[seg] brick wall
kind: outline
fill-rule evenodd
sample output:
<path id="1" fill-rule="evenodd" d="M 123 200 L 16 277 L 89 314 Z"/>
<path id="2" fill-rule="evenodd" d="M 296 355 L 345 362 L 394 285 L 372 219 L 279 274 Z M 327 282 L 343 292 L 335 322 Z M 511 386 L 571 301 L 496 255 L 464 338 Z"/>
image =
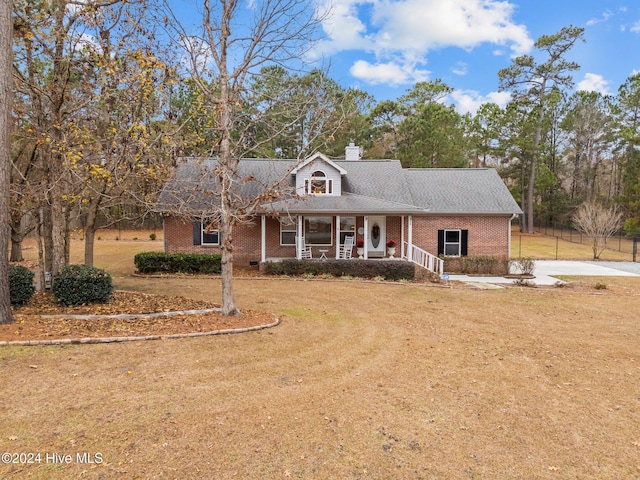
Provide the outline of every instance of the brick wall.
<path id="1" fill-rule="evenodd" d="M 455 229 L 468 230 L 468 255 L 492 255 L 507 256 L 509 252 L 509 238 L 510 216 L 486 216 L 482 217 L 470 216 L 413 216 L 413 244 L 433 254 L 437 254 L 438 240 L 438 229 Z M 173 217 L 164 217 L 164 231 L 165 253 L 219 253 L 219 246 L 202 246 L 193 244 L 193 222 Z M 252 223 L 236 227 L 234 233 L 234 243 L 235 247 L 234 260 L 239 265 L 247 265 L 251 262 L 259 262 L 261 258 L 260 246 L 261 238 L 260 217 Z M 270 258 L 295 258 L 295 246 L 281 246 L 279 220 L 267 217 L 266 224 L 266 255 Z M 398 254 L 400 253 L 401 231 L 401 216 L 387 217 L 386 241 L 393 240 L 398 244 Z M 335 245 L 328 248 L 328 258 L 335 258 Z M 408 239 L 408 222 L 405 218 L 405 240 Z M 363 225 L 363 216 L 356 219 L 358 228 Z M 319 256 L 318 247 L 314 247 L 314 256 Z M 362 235 L 357 235 L 356 240 L 362 240 Z"/>
<path id="2" fill-rule="evenodd" d="M 212 245 L 194 245 L 193 238 L 193 222 L 175 217 L 164 217 L 164 248 L 166 253 L 203 253 L 207 254 L 220 253 L 220 247 Z M 239 265 L 248 265 L 252 262 L 259 262 L 261 258 L 261 234 L 260 217 L 249 224 L 238 226 L 234 229 L 234 261 Z M 280 246 L 280 229 L 278 220 L 267 218 L 266 238 L 267 252 L 270 257 L 295 257 L 295 246 Z"/>
<path id="3" fill-rule="evenodd" d="M 435 255 L 438 250 L 438 230 L 447 229 L 453 229 L 468 230 L 468 256 L 485 255 L 508 256 L 509 252 L 509 240 L 510 216 L 427 216 L 417 217 L 413 216 L 413 244 Z"/>

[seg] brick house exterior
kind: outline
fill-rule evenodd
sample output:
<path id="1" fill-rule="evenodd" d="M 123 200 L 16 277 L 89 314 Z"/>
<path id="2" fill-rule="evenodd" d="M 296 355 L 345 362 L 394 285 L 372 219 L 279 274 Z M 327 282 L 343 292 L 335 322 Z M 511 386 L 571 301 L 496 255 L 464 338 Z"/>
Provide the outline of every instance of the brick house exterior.
<path id="1" fill-rule="evenodd" d="M 403 169 L 397 160 L 360 160 L 350 147 L 344 160 L 331 160 L 321 154 L 316 154 L 303 161 L 262 159 L 242 159 L 238 174 L 239 198 L 257 198 L 265 189 L 265 185 L 279 185 L 279 195 L 264 203 L 250 222 L 234 229 L 234 260 L 239 265 L 255 264 L 271 259 L 299 257 L 300 239 L 312 252 L 314 257 L 338 258 L 338 249 L 347 235 L 353 235 L 356 243 L 363 242 L 363 258 L 383 258 L 388 255 L 386 245 L 390 240 L 396 243 L 396 257 L 411 258 L 412 249 L 421 249 L 433 255 L 484 255 L 509 256 L 511 219 L 522 212 L 494 169 Z M 207 220 L 215 216 L 215 177 L 210 174 L 215 166 L 215 159 L 184 159 L 163 190 L 159 205 L 164 212 L 164 247 L 166 252 L 217 253 L 219 249 L 215 223 Z"/>

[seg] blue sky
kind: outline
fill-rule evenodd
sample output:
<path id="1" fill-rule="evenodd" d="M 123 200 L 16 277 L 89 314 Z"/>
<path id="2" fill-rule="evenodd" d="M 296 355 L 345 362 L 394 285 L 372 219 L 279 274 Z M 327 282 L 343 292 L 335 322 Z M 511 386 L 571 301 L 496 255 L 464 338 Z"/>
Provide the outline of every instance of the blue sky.
<path id="1" fill-rule="evenodd" d="M 417 82 L 440 79 L 455 90 L 449 99 L 461 113 L 475 111 L 481 103 L 491 101 L 503 106 L 508 102 L 509 94 L 498 91 L 498 70 L 510 65 L 514 56 L 528 53 L 535 54 L 533 44 L 541 35 L 557 33 L 562 27 L 573 25 L 585 28 L 585 43 L 577 44 L 567 58 L 580 64 L 582 68 L 574 74 L 576 88 L 614 94 L 629 76 L 640 71 L 640 0 L 312 0 L 322 10 L 331 2 L 331 13 L 323 23 L 324 39 L 314 50 L 315 60 L 330 68 L 329 76 L 346 88 L 355 87 L 369 92 L 376 100 L 395 99 L 404 94 Z M 202 0 L 168 0 L 192 26 L 199 25 Z M 256 6 L 258 0 L 247 0 L 243 7 L 250 9 Z"/>
<path id="2" fill-rule="evenodd" d="M 585 27 L 585 43 L 577 45 L 570 53 L 569 58 L 582 66 L 574 75 L 576 88 L 614 94 L 628 76 L 640 70 L 640 1 L 633 0 L 336 0 L 330 17 L 323 25 L 327 37 L 317 52 L 331 58 L 330 76 L 346 87 L 356 87 L 370 92 L 377 100 L 394 99 L 403 94 L 418 81 L 441 79 L 456 90 L 450 100 L 462 111 L 474 111 L 480 103 L 488 101 L 504 104 L 508 99 L 507 95 L 498 93 L 498 70 L 510 65 L 513 55 L 534 53 L 533 44 L 541 35 L 557 33 L 565 25 Z"/>

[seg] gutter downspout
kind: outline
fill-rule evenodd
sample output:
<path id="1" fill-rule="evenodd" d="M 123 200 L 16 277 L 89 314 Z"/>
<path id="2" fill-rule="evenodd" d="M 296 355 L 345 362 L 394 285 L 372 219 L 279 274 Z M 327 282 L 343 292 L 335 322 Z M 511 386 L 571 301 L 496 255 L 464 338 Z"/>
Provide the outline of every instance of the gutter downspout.
<path id="1" fill-rule="evenodd" d="M 263 213 L 263 215 L 261 215 L 261 261 L 263 264 L 266 260 L 266 217 Z"/>
<path id="2" fill-rule="evenodd" d="M 511 258 L 511 246 L 512 236 L 511 232 L 512 228 L 511 229 L 511 224 L 514 219 L 520 215 L 517 214 L 512 214 L 507 226 L 508 230 L 508 253 L 507 258 Z"/>

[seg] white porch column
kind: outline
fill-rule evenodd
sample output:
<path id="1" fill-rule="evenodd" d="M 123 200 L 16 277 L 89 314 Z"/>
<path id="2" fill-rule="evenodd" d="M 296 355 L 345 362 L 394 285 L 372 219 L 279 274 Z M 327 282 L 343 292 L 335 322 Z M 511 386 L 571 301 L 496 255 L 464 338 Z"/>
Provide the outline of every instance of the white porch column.
<path id="1" fill-rule="evenodd" d="M 401 217 L 401 238 L 400 242 L 401 246 L 400 258 L 405 258 L 405 244 L 404 246 L 405 240 L 405 217 L 403 214 Z"/>
<path id="2" fill-rule="evenodd" d="M 335 251 L 335 258 L 339 260 L 340 248 L 340 215 L 336 215 L 336 233 L 335 240 L 336 238 L 335 246 L 336 244 Z"/>
<path id="3" fill-rule="evenodd" d="M 368 220 L 368 216 L 364 216 L 364 259 L 368 259 L 368 249 L 369 229 L 368 224 L 369 224 Z"/>
<path id="4" fill-rule="evenodd" d="M 409 216 L 408 217 L 408 245 L 407 256 L 410 260 L 412 258 L 413 242 L 413 220 L 411 215 Z"/>
<path id="5" fill-rule="evenodd" d="M 261 215 L 261 262 L 265 263 L 266 259 L 266 217 L 263 213 L 263 215 Z"/>
<path id="6" fill-rule="evenodd" d="M 299 214 L 297 218 L 298 220 L 297 224 L 296 239 L 296 258 L 301 260 L 301 252 L 304 246 L 301 242 L 303 235 L 303 216 Z"/>

